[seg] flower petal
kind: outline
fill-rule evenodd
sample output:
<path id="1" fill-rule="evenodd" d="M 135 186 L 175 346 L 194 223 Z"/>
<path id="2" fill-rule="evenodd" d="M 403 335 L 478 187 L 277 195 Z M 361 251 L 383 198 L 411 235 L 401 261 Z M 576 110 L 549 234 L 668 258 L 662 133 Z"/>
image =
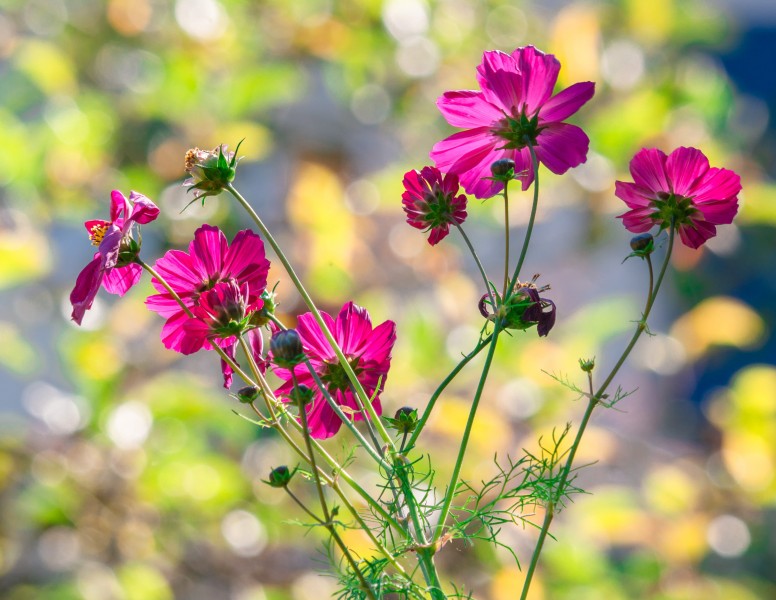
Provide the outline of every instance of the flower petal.
<path id="1" fill-rule="evenodd" d="M 139 282 L 142 276 L 142 268 L 137 264 L 133 263 L 125 266 L 106 270 L 102 283 L 105 290 L 109 293 L 123 296 L 135 285 Z"/>
<path id="2" fill-rule="evenodd" d="M 521 102 L 525 103 L 527 115 L 534 115 L 550 97 L 554 89 L 560 69 L 560 63 L 554 55 L 544 53 L 531 46 L 526 46 L 515 50 L 512 55 L 516 62 L 517 68 L 522 77 L 522 85 Z"/>
<path id="3" fill-rule="evenodd" d="M 486 126 L 504 117 L 503 112 L 496 106 L 485 100 L 482 93 L 478 91 L 462 90 L 445 92 L 437 101 L 437 106 L 448 123 L 453 127 L 468 128 L 474 128 Z"/>
<path id="4" fill-rule="evenodd" d="M 552 123 L 542 130 L 537 140 L 536 154 L 538 159 L 554 173 L 563 175 L 568 169 L 578 166 L 586 161 L 589 145 L 589 139 L 582 129 L 574 125 L 563 123 Z"/>
<path id="5" fill-rule="evenodd" d="M 694 249 L 698 248 L 710 238 L 716 236 L 716 227 L 712 224 L 705 221 L 697 220 L 693 220 L 693 225 L 682 225 L 678 228 L 681 240 L 687 246 Z"/>
<path id="6" fill-rule="evenodd" d="M 740 176 L 733 171 L 727 169 L 711 168 L 705 174 L 696 184 L 692 191 L 692 195 L 696 204 L 700 206 L 710 201 L 727 200 L 737 205 L 737 196 L 741 190 L 741 183 Z"/>
<path id="7" fill-rule="evenodd" d="M 663 152 L 657 149 L 648 149 L 644 148 L 635 155 L 630 163 L 630 171 L 636 184 L 653 192 L 671 192 L 672 188 L 666 173 L 666 163 L 667 157 Z"/>
<path id="8" fill-rule="evenodd" d="M 696 183 L 709 169 L 709 162 L 705 155 L 699 150 L 695 148 L 679 147 L 672 152 L 666 159 L 665 168 L 668 178 L 673 186 L 672 192 L 681 196 L 689 197 Z"/>
<path id="9" fill-rule="evenodd" d="M 626 205 L 633 209 L 648 207 L 651 203 L 653 199 L 650 195 L 650 191 L 640 187 L 634 183 L 619 181 L 615 181 L 615 195 L 626 203 Z"/>
<path id="10" fill-rule="evenodd" d="M 139 224 L 146 224 L 155 220 L 159 214 L 159 208 L 149 199 L 145 196 L 135 191 L 131 191 L 129 200 L 134 204 L 130 215 L 127 221 L 133 221 Z"/>
<path id="11" fill-rule="evenodd" d="M 189 247 L 189 253 L 193 259 L 192 264 L 203 282 L 208 282 L 211 278 L 219 280 L 224 258 L 228 249 L 228 244 L 226 238 L 219 228 L 211 225 L 203 225 L 194 232 L 194 238 Z"/>
<path id="12" fill-rule="evenodd" d="M 80 325 L 85 313 L 92 305 L 100 286 L 104 274 L 101 268 L 102 259 L 99 253 L 96 253 L 93 258 L 78 275 L 75 285 L 70 295 L 70 299 L 73 309 L 71 315 L 71 319 Z"/>
<path id="13" fill-rule="evenodd" d="M 558 93 L 547 101 L 541 108 L 539 112 L 540 121 L 548 122 L 555 121 L 562 121 L 574 114 L 587 102 L 593 97 L 595 90 L 595 83 L 591 82 L 581 82 L 574 84 Z"/>
<path id="14" fill-rule="evenodd" d="M 117 221 L 123 214 L 125 219 L 130 213 L 130 207 L 127 200 L 119 190 L 114 190 L 111 192 L 110 215 L 110 221 L 113 222 Z"/>

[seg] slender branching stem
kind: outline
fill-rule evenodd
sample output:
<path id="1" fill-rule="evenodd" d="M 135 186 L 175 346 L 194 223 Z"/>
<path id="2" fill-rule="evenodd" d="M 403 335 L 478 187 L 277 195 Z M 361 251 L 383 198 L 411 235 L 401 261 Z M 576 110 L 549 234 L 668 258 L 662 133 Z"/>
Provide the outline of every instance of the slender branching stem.
<path id="1" fill-rule="evenodd" d="M 436 543 L 443 534 L 447 518 L 451 508 L 452 502 L 457 490 L 459 477 L 478 407 L 492 362 L 497 344 L 497 339 L 501 329 L 501 319 L 496 319 L 491 341 L 479 381 L 472 403 L 459 450 L 450 481 L 447 488 L 438 523 L 432 543 Z"/>
<path id="2" fill-rule="evenodd" d="M 531 582 L 545 541 L 552 521 L 558 505 L 562 500 L 569 477 L 572 471 L 574 460 L 582 438 L 594 409 L 602 400 L 609 386 L 628 357 L 641 335 L 647 328 L 647 320 L 651 311 L 663 280 L 672 253 L 675 230 L 673 220 L 670 229 L 668 246 L 665 258 L 656 282 L 653 288 L 653 272 L 651 260 L 647 256 L 647 261 L 649 272 L 649 286 L 645 308 L 642 318 L 638 322 L 634 334 L 615 365 L 597 391 L 593 392 L 592 375 L 589 373 L 589 383 L 590 389 L 587 407 L 579 426 L 578 432 L 566 458 L 554 497 L 547 505 L 544 519 L 524 582 L 520 600 L 526 600 Z"/>
<path id="3" fill-rule="evenodd" d="M 531 211 L 522 247 L 509 287 L 508 292 L 511 293 L 515 288 L 524 263 L 533 230 L 537 211 L 539 195 L 539 163 L 533 145 L 529 142 L 527 146 L 531 155 L 534 176 L 533 189 L 533 199 Z M 507 301 L 505 296 L 504 301 Z"/>
<path id="4" fill-rule="evenodd" d="M 456 222 L 454 222 L 472 255 L 483 280 L 485 288 L 491 302 L 494 312 L 496 309 L 496 305 L 491 286 L 486 273 L 480 259 L 469 238 L 466 234 L 462 226 Z"/>
<path id="5" fill-rule="evenodd" d="M 432 395 L 417 425 L 405 447 L 404 452 L 407 452 L 413 448 L 419 435 L 424 428 L 438 399 L 446 388 L 467 364 L 483 350 L 492 340 L 492 334 L 480 340 L 475 348 L 461 360 L 445 379 L 441 383 Z"/>
<path id="6" fill-rule="evenodd" d="M 358 396 L 364 404 L 369 404 L 369 399 L 363 387 L 339 345 L 325 323 L 320 312 L 284 253 L 266 226 L 250 204 L 230 183 L 226 188 L 235 198 L 247 212 L 272 248 L 307 306 L 336 355 L 340 364 L 354 387 Z M 376 426 L 384 442 L 388 444 L 392 451 L 396 450 L 391 437 L 379 419 Z"/>

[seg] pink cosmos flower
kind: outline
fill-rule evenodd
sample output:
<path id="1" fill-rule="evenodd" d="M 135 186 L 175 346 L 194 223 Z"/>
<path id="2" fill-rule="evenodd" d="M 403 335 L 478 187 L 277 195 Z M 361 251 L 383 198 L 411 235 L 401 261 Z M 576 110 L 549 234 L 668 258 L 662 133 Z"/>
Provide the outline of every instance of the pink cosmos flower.
<path id="1" fill-rule="evenodd" d="M 162 329 L 161 339 L 166 348 L 188 354 L 201 348 L 212 349 L 211 338 L 221 340 L 218 344 L 233 358 L 235 338 L 225 335 L 228 321 L 225 317 L 243 311 L 239 323 L 263 306 L 262 294 L 265 290 L 270 263 L 266 257 L 263 243 L 259 236 L 248 230 L 239 231 L 229 246 L 224 234 L 216 226 L 204 225 L 196 230 L 188 253 L 178 250 L 170 250 L 156 262 L 155 269 L 177 294 L 195 316 L 194 323 L 175 299 L 156 278 L 152 278 L 152 283 L 159 293 L 146 298 L 146 306 L 167 319 Z M 226 388 L 231 384 L 231 368 L 222 361 Z M 261 334 L 251 329 L 250 342 L 258 348 L 261 343 Z M 261 365 L 260 351 L 254 354 Z"/>
<path id="2" fill-rule="evenodd" d="M 428 241 L 431 246 L 435 245 L 447 236 L 451 224 L 462 224 L 467 217 L 466 206 L 467 200 L 465 194 L 456 195 L 459 191 L 458 177 L 453 174 L 443 175 L 436 167 L 426 166 L 419 172 L 413 170 L 405 173 L 403 183 L 405 190 L 402 196 L 404 210 L 407 215 L 407 221 L 411 226 L 424 231 L 430 231 Z"/>
<path id="3" fill-rule="evenodd" d="M 630 170 L 634 183 L 617 181 L 615 194 L 626 203 L 631 210 L 619 216 L 628 230 L 635 233 L 646 232 L 656 224 L 662 229 L 670 227 L 672 217 L 683 243 L 692 248 L 698 248 L 707 240 L 716 235 L 716 225 L 731 223 L 738 210 L 738 194 L 741 190 L 740 176 L 731 170 L 710 167 L 707 157 L 699 150 L 694 148 L 680 147 L 667 156 L 659 149 L 641 149 L 630 162 Z"/>
<path id="4" fill-rule="evenodd" d="M 321 313 L 325 323 L 353 368 L 368 397 L 374 398 L 373 405 L 377 414 L 382 412 L 379 394 L 383 389 L 390 364 L 392 349 L 396 339 L 395 323 L 387 320 L 373 329 L 367 310 L 350 302 L 345 304 L 335 320 L 325 312 Z M 335 401 L 357 420 L 364 419 L 348 378 L 320 327 L 310 312 L 299 316 L 296 330 L 301 339 L 305 353 L 313 367 Z M 328 404 L 305 363 L 293 367 L 297 382 L 315 390 L 313 400 L 306 408 L 310 432 L 313 437 L 321 439 L 333 436 L 340 429 L 341 420 Z M 276 375 L 285 381 L 275 392 L 286 401 L 294 388 L 291 370 L 274 365 L 273 369 Z"/>
<path id="5" fill-rule="evenodd" d="M 91 307 L 101 285 L 110 293 L 122 296 L 141 279 L 142 269 L 139 265 L 133 262 L 140 251 L 140 244 L 131 237 L 134 224 L 146 224 L 158 218 L 159 210 L 153 202 L 143 195 L 132 191 L 128 201 L 118 189 L 111 191 L 110 220 L 89 220 L 84 223 L 92 244 L 99 247 L 91 262 L 80 272 L 70 296 L 72 307 L 71 319 L 80 325 L 85 313 Z"/>
<path id="6" fill-rule="evenodd" d="M 458 174 L 465 191 L 479 198 L 488 198 L 503 190 L 503 182 L 490 180 L 490 164 L 506 157 L 515 161 L 515 172 L 522 181 L 522 190 L 528 189 L 535 176 L 528 146 L 533 145 L 539 161 L 557 175 L 586 161 L 589 139 L 581 128 L 562 122 L 580 109 L 594 94 L 594 82 L 577 83 L 552 96 L 561 65 L 553 55 L 544 54 L 532 46 L 517 48 L 511 55 L 496 51 L 484 52 L 482 64 L 476 69 L 480 91 L 447 91 L 436 103 L 449 125 L 466 129 L 436 144 L 430 155 L 442 172 Z"/>

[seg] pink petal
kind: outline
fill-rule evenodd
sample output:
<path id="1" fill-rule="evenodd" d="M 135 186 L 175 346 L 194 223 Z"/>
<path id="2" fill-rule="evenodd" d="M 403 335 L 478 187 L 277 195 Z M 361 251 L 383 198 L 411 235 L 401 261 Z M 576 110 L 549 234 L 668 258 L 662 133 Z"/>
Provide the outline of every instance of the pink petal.
<path id="1" fill-rule="evenodd" d="M 634 209 L 616 217 L 623 219 L 623 223 L 626 229 L 634 233 L 642 233 L 648 231 L 657 223 L 649 216 L 653 210 L 649 209 Z"/>
<path id="2" fill-rule="evenodd" d="M 91 237 L 93 227 L 107 227 L 111 225 L 111 222 L 97 219 L 98 220 L 89 220 L 83 223 L 86 230 Z"/>
<path id="3" fill-rule="evenodd" d="M 497 108 L 503 108 L 509 115 L 514 116 L 520 112 L 525 102 L 522 92 L 524 85 L 524 77 L 517 73 L 503 69 L 491 70 L 488 64 L 484 71 L 487 82 L 487 88 L 491 93 L 485 92 L 486 100 L 494 105 L 497 114 L 496 118 L 484 122 L 487 124 L 504 117 L 504 113 Z M 477 125 L 483 125 L 482 121 Z"/>
<path id="4" fill-rule="evenodd" d="M 129 215 L 130 208 L 127 200 L 119 190 L 114 190 L 111 192 L 110 215 L 111 222 L 115 222 L 123 214 L 125 217 Z"/>
<path id="5" fill-rule="evenodd" d="M 693 223 L 694 227 L 687 225 L 683 225 L 678 228 L 681 240 L 687 246 L 696 249 L 700 247 L 707 240 L 716 235 L 716 227 L 712 224 L 704 221 L 694 220 Z"/>
<path id="6" fill-rule="evenodd" d="M 135 285 L 139 282 L 142 276 L 142 268 L 138 265 L 133 263 L 125 266 L 106 270 L 102 283 L 104 289 L 109 293 L 123 296 Z"/>
<path id="7" fill-rule="evenodd" d="M 130 201 L 134 204 L 132 212 L 127 221 L 133 221 L 139 224 L 146 224 L 155 220 L 158 216 L 160 211 L 156 205 L 149 199 L 145 196 L 134 191 L 130 191 Z"/>
<path id="8" fill-rule="evenodd" d="M 313 403 L 306 408 L 307 414 L 308 427 L 313 438 L 320 439 L 326 439 L 336 434 L 340 429 L 342 422 L 335 412 L 328 404 L 322 394 L 316 394 Z"/>
<path id="9" fill-rule="evenodd" d="M 226 390 L 230 388 L 233 380 L 233 371 L 230 365 L 222 358 L 220 362 L 223 378 L 223 386 Z M 236 342 L 223 348 L 225 354 L 235 362 Z"/>
<path id="10" fill-rule="evenodd" d="M 737 198 L 730 200 L 707 201 L 696 205 L 703 215 L 704 220 L 717 225 L 724 224 L 731 224 L 738 211 L 738 205 Z"/>
<path id="11" fill-rule="evenodd" d="M 379 363 L 384 363 L 390 360 L 392 348 L 396 341 L 396 324 L 392 321 L 388 320 L 379 325 L 370 333 L 367 344 L 359 350 L 358 354 L 366 361 L 375 361 Z"/>
<path id="12" fill-rule="evenodd" d="M 264 243 L 258 235 L 249 230 L 243 230 L 238 232 L 223 258 L 223 266 L 221 270 L 224 276 L 229 275 L 244 283 L 248 283 L 251 296 L 259 296 L 266 287 L 267 279 L 270 263 L 266 258 Z"/>
<path id="13" fill-rule="evenodd" d="M 741 185 L 740 176 L 733 171 L 727 169 L 711 168 L 706 173 L 696 184 L 692 191 L 692 195 L 696 204 L 700 205 L 709 201 L 728 200 L 732 203 L 738 204 L 736 196 L 741 192 Z"/>
<path id="14" fill-rule="evenodd" d="M 179 311 L 165 322 L 162 328 L 161 339 L 165 347 L 182 353 L 184 348 L 190 348 L 191 340 L 187 339 L 187 334 L 184 327 L 189 318 L 183 311 Z"/>
<path id="15" fill-rule="evenodd" d="M 336 356 L 328 341 L 311 313 L 306 313 L 299 316 L 297 322 L 297 331 L 302 339 L 305 347 L 313 354 L 324 360 L 330 361 L 336 360 Z M 335 331 L 335 326 L 334 321 L 328 313 L 321 311 L 321 315 L 330 332 Z"/>
<path id="16" fill-rule="evenodd" d="M 78 275 L 75 285 L 70 295 L 70 301 L 73 307 L 71 315 L 71 319 L 80 325 L 86 310 L 90 309 L 92 305 L 100 286 L 103 275 L 101 268 L 102 258 L 97 252 L 93 258 Z"/>
<path id="17" fill-rule="evenodd" d="M 589 144 L 589 139 L 582 129 L 574 125 L 562 123 L 553 123 L 542 130 L 537 139 L 538 145 L 536 149 L 537 158 L 555 174 L 564 174 L 569 168 L 573 168 L 586 161 Z"/>
<path id="18" fill-rule="evenodd" d="M 669 179 L 673 186 L 672 190 L 675 194 L 687 197 L 690 196 L 697 180 L 705 174 L 709 168 L 709 162 L 705 155 L 699 150 L 694 148 L 681 147 L 674 150 L 667 158 L 665 164 L 665 170 Z"/>
<path id="19" fill-rule="evenodd" d="M 195 231 L 194 238 L 189 247 L 189 253 L 192 258 L 192 264 L 203 282 L 213 279 L 220 279 L 221 269 L 229 246 L 226 238 L 219 228 L 209 225 L 203 225 Z"/>
<path id="20" fill-rule="evenodd" d="M 522 86 L 521 101 L 526 104 L 528 115 L 534 115 L 550 97 L 554 89 L 560 68 L 560 62 L 552 55 L 544 54 L 532 46 L 526 46 L 515 50 L 512 55 L 516 62 L 518 70 L 522 77 Z"/>
<path id="21" fill-rule="evenodd" d="M 437 106 L 446 120 L 451 126 L 468 129 L 489 125 L 505 116 L 503 112 L 497 107 L 485 100 L 482 93 L 477 91 L 461 90 L 463 91 L 451 91 L 447 92 L 437 100 Z"/>
<path id="22" fill-rule="evenodd" d="M 653 200 L 650 196 L 650 191 L 640 187 L 635 184 L 630 182 L 615 181 L 615 195 L 626 203 L 630 208 L 636 209 L 649 206 Z"/>
<path id="23" fill-rule="evenodd" d="M 210 331 L 210 327 L 199 318 L 187 318 L 182 320 L 180 337 L 174 338 L 180 342 L 174 349 L 183 354 L 188 355 L 198 351 L 206 345 Z M 176 321 L 176 332 L 177 330 L 177 319 Z"/>
<path id="24" fill-rule="evenodd" d="M 201 277 L 200 271 L 196 262 L 189 254 L 179 250 L 170 250 L 161 258 L 156 262 L 155 269 L 164 280 L 178 293 L 187 292 L 192 292 L 198 289 L 204 281 Z M 167 293 L 163 285 L 155 279 L 151 279 L 155 288 L 162 293 Z"/>
<path id="25" fill-rule="evenodd" d="M 630 171 L 636 184 L 653 192 L 666 192 L 670 193 L 672 190 L 671 185 L 667 176 L 665 166 L 667 157 L 663 152 L 657 149 L 645 149 L 638 152 L 633 158 L 630 163 Z"/>
<path id="26" fill-rule="evenodd" d="M 362 346 L 371 333 L 372 329 L 371 321 L 367 311 L 363 308 L 356 305 L 352 302 L 348 302 L 342 308 L 335 321 L 334 335 L 344 354 L 349 355 L 359 355 L 362 350 Z"/>
<path id="27" fill-rule="evenodd" d="M 539 112 L 540 121 L 548 122 L 555 121 L 562 121 L 574 114 L 587 102 L 591 99 L 595 91 L 595 84 L 592 82 L 580 82 L 573 85 L 560 92 L 548 100 L 542 107 Z"/>
<path id="28" fill-rule="evenodd" d="M 484 157 L 492 153 L 501 140 L 491 134 L 489 127 L 482 127 L 456 133 L 441 141 L 436 143 L 430 153 L 430 157 L 441 171 L 447 173 L 455 173 L 460 179 L 461 174 L 478 165 Z"/>

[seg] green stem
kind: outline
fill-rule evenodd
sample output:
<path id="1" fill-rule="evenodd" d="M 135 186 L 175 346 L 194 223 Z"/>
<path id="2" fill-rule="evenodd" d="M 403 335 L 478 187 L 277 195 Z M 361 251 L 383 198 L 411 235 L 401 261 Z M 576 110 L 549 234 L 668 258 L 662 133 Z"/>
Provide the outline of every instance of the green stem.
<path id="1" fill-rule="evenodd" d="M 472 255 L 483 280 L 486 290 L 491 302 L 494 312 L 496 309 L 496 305 L 491 286 L 483 266 L 470 240 L 464 231 L 462 226 L 455 222 L 454 223 L 464 240 Z"/>
<path id="2" fill-rule="evenodd" d="M 594 410 L 601 401 L 607 389 L 628 357 L 641 335 L 646 330 L 648 318 L 662 283 L 672 253 L 675 230 L 672 221 L 670 229 L 668 249 L 660 272 L 653 288 L 653 275 L 652 264 L 648 256 L 649 280 L 649 291 L 644 312 L 631 339 L 615 365 L 605 380 L 594 394 L 592 384 L 592 375 L 588 375 L 590 390 L 588 405 L 582 419 L 575 439 L 571 447 L 561 474 L 555 496 L 548 504 L 544 519 L 525 579 L 520 600 L 526 600 L 531 582 L 545 541 L 558 504 L 562 499 L 579 445 Z"/>
<path id="3" fill-rule="evenodd" d="M 534 189 L 533 199 L 531 211 L 527 228 L 520 255 L 509 286 L 509 291 L 514 290 L 524 262 L 534 226 L 537 211 L 539 195 L 539 164 L 532 144 L 529 142 L 527 146 L 531 154 L 534 177 L 533 185 Z M 504 301 L 507 301 L 505 296 Z"/>
<path id="4" fill-rule="evenodd" d="M 340 364 L 354 387 L 359 397 L 365 405 L 369 402 L 367 395 L 351 366 L 333 335 L 329 330 L 317 307 L 282 250 L 261 219 L 244 197 L 230 183 L 226 188 L 248 213 L 274 251 L 307 306 L 336 355 Z M 391 437 L 381 422 L 378 419 L 377 428 L 384 442 L 395 452 L 396 450 Z"/>
<path id="5" fill-rule="evenodd" d="M 475 349 L 463 358 L 443 381 L 432 395 L 421 417 L 406 446 L 404 452 L 407 452 L 413 448 L 418 437 L 425 426 L 435 405 L 436 402 L 446 388 L 464 367 L 485 348 L 492 339 L 492 335 L 490 335 L 479 341 Z"/>
<path id="6" fill-rule="evenodd" d="M 445 525 L 457 487 L 459 477 L 475 417 L 496 348 L 501 325 L 500 319 L 496 319 L 492 339 L 470 410 L 467 422 L 452 475 L 446 493 L 443 505 L 440 513 L 437 528 L 432 543 L 436 543 L 443 533 Z"/>
<path id="7" fill-rule="evenodd" d="M 503 193 L 504 201 L 505 236 L 504 276 L 502 299 L 503 297 L 505 299 L 507 294 L 509 281 L 509 265 L 510 243 L 509 203 L 508 198 L 508 188 L 509 180 L 504 183 L 504 189 Z M 493 309 L 495 312 L 496 308 L 494 303 Z"/>

